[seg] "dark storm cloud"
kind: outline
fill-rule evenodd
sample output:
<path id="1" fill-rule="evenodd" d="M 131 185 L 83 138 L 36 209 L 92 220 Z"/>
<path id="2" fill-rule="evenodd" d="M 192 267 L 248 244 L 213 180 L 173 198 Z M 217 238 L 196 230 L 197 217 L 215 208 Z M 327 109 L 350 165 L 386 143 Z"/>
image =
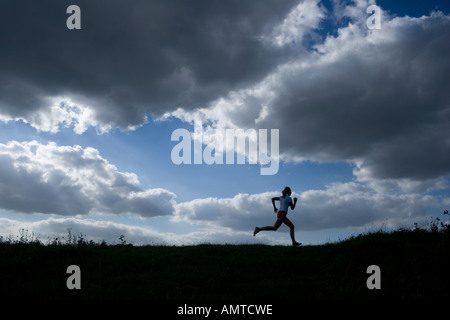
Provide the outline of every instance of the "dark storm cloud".
<path id="1" fill-rule="evenodd" d="M 336 55 L 332 60 L 320 62 L 302 70 L 295 77 L 286 77 L 280 88 L 287 95 L 280 95 L 274 104 L 280 108 L 279 113 L 292 116 L 279 118 L 279 126 L 286 129 L 286 134 L 280 133 L 282 141 L 280 148 L 291 154 L 327 161 L 362 159 L 362 165 L 370 168 L 372 175 L 381 178 L 402 178 L 429 179 L 450 173 L 449 157 L 450 153 L 450 96 L 449 91 L 450 55 L 450 20 L 448 16 L 436 16 L 425 19 L 400 19 L 386 23 L 378 36 L 361 37 L 349 34 L 354 39 L 342 41 L 335 39 L 324 45 L 324 55 Z"/>
<path id="2" fill-rule="evenodd" d="M 402 17 L 398 18 L 385 17 L 381 30 L 368 30 L 363 19 L 356 20 L 339 30 L 336 36 L 330 36 L 307 55 L 301 55 L 282 64 L 262 81 L 250 87 L 230 93 L 227 98 L 219 100 L 197 113 L 215 121 L 218 128 L 234 127 L 249 128 L 280 128 L 280 153 L 284 160 L 347 161 L 357 164 L 358 178 L 430 180 L 450 174 L 450 91 L 450 59 L 450 17 L 441 13 L 433 14 L 419 18 Z M 196 114 L 178 110 L 174 115 L 186 119 L 192 119 Z"/>
<path id="3" fill-rule="evenodd" d="M 26 118 L 31 113 L 47 106 L 46 97 L 66 96 L 95 110 L 97 120 L 101 123 L 124 128 L 142 124 L 147 114 L 159 115 L 180 106 L 189 109 L 204 106 L 221 95 L 225 95 L 231 90 L 254 83 L 286 57 L 288 51 L 264 45 L 259 38 L 264 31 L 279 23 L 294 5 L 295 1 L 147 1 L 142 0 L 128 1 L 121 0 L 105 1 L 7 1 L 0 1 L 0 113 L 10 118 Z M 81 10 L 81 30 L 68 30 L 66 26 L 67 6 L 77 4 Z"/>

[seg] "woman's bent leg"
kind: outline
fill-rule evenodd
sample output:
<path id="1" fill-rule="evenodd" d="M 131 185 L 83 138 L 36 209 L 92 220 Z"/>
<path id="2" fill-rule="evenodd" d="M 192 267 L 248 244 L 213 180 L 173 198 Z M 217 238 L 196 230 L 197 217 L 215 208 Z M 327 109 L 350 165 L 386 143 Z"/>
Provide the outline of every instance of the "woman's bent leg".
<path id="1" fill-rule="evenodd" d="M 290 228 L 290 236 L 292 241 L 292 245 L 295 246 L 301 245 L 301 243 L 298 243 L 295 239 L 295 227 L 293 223 L 286 217 L 283 222 Z"/>
<path id="2" fill-rule="evenodd" d="M 260 231 L 275 231 L 279 228 L 282 223 L 284 219 L 277 219 L 274 225 L 273 226 L 257 227 L 255 228 L 254 235 L 255 235 Z"/>

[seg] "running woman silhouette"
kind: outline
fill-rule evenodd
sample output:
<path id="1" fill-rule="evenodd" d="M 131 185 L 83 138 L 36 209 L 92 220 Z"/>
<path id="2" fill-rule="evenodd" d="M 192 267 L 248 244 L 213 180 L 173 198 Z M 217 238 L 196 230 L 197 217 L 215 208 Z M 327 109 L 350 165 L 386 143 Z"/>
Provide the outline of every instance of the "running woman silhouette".
<path id="1" fill-rule="evenodd" d="M 290 229 L 290 235 L 292 242 L 292 246 L 299 246 L 302 244 L 295 240 L 294 228 L 295 228 L 294 224 L 287 218 L 288 208 L 290 207 L 293 211 L 297 202 L 297 198 L 294 198 L 294 201 L 292 203 L 292 198 L 290 197 L 291 193 L 291 189 L 289 187 L 285 187 L 283 191 L 281 197 L 273 197 L 272 200 L 274 211 L 277 215 L 277 219 L 274 225 L 272 226 L 259 227 L 255 227 L 254 232 L 254 236 L 261 231 L 265 231 L 267 230 L 271 231 L 275 231 L 279 228 L 282 223 L 286 224 Z M 280 209 L 276 209 L 275 201 L 280 201 Z"/>

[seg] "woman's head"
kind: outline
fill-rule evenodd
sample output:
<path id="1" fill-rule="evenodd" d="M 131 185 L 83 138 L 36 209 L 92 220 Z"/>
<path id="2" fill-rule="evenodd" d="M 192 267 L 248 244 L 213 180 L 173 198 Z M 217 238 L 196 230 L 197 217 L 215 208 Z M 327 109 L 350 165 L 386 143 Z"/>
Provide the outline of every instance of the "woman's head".
<path id="1" fill-rule="evenodd" d="M 282 193 L 284 197 L 287 193 L 287 195 L 291 195 L 291 190 L 287 185 L 282 192 Z"/>

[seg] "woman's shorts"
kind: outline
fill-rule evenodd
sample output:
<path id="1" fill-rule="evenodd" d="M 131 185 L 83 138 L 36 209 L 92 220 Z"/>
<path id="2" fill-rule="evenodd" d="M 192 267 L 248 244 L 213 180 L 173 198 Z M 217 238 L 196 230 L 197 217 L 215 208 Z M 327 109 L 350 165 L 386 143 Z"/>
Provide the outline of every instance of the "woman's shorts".
<path id="1" fill-rule="evenodd" d="M 288 212 L 279 210 L 277 213 L 277 218 L 280 219 L 286 217 L 287 213 Z"/>

